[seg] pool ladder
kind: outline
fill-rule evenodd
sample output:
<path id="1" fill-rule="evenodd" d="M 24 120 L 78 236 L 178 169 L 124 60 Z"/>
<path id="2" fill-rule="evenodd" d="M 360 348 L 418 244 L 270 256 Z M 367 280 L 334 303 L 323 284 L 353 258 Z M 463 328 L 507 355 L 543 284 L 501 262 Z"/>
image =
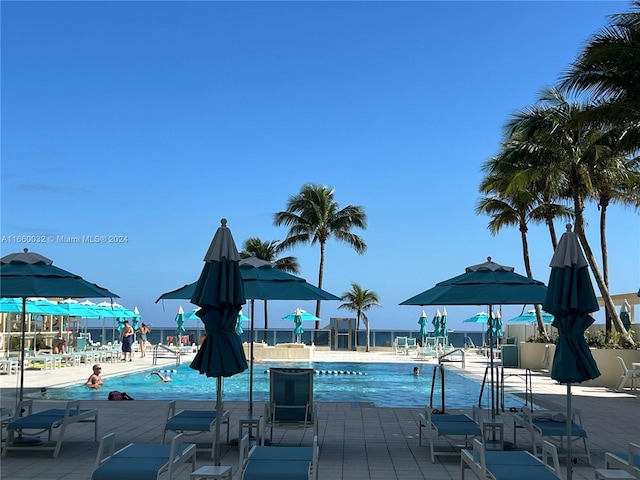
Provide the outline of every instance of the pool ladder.
<path id="1" fill-rule="evenodd" d="M 445 414 L 445 371 L 443 363 L 443 359 L 447 358 L 449 355 L 453 355 L 454 353 L 459 352 L 463 355 L 461 360 L 463 369 L 465 366 L 465 354 L 464 349 L 458 348 L 453 350 L 442 355 L 438 357 L 438 365 L 434 366 L 434 370 L 432 378 L 431 390 L 430 395 L 430 402 L 429 404 L 430 408 L 433 408 L 433 396 L 435 389 L 435 384 L 438 372 L 440 373 L 441 385 L 441 395 L 442 407 L 439 413 Z"/>
<path id="2" fill-rule="evenodd" d="M 153 347 L 153 365 L 157 365 L 158 358 L 174 358 L 176 362 L 176 366 L 180 366 L 180 352 L 174 350 L 167 346 L 160 344 Z"/>

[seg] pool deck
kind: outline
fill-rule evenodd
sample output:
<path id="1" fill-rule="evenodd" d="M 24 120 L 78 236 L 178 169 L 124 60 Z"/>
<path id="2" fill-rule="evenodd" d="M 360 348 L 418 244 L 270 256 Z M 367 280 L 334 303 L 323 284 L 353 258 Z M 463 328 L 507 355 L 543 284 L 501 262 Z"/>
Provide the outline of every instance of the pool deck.
<path id="1" fill-rule="evenodd" d="M 427 442 L 419 447 L 417 417 L 422 408 L 383 408 L 367 403 L 342 403 L 318 402 L 320 446 L 319 479 L 384 480 L 460 479 L 460 457 L 438 457 L 435 463 L 430 463 Z M 605 451 L 624 451 L 628 442 L 640 439 L 640 392 L 614 393 L 602 387 L 584 387 L 573 385 L 573 407 L 581 409 L 593 462 L 591 468 L 580 461 L 573 468 L 573 479 L 594 479 L 594 468 L 603 468 Z M 69 428 L 59 458 L 52 459 L 49 452 L 11 452 L 0 461 L 0 478 L 9 480 L 42 479 L 90 480 L 98 445 L 93 439 L 90 427 L 76 425 Z M 160 444 L 167 406 L 167 401 L 109 402 L 105 401 L 83 401 L 82 406 L 99 408 L 100 436 L 115 431 L 117 447 L 133 442 Z M 25 371 L 25 389 L 38 392 L 40 388 L 85 381 L 91 373 L 90 364 L 53 371 Z M 347 352 L 315 351 L 314 361 L 344 362 L 407 362 L 407 375 L 411 374 L 413 366 L 434 361 L 419 361 L 414 357 L 398 356 L 388 352 Z M 551 380 L 547 372 L 533 372 L 534 402 L 551 407 L 566 407 L 566 387 Z M 107 390 L 109 376 L 147 370 L 153 365 L 150 356 L 127 362 L 102 364 Z M 274 445 L 311 445 L 311 431 L 274 430 Z M 0 379 L 0 399 L 2 407 L 14 407 L 18 375 L 2 375 Z M 231 410 L 231 438 L 238 438 L 238 416 L 247 414 L 247 402 L 225 402 L 225 407 Z M 471 353 L 467 355 L 466 373 L 482 378 L 487 362 L 487 357 Z M 238 448 L 222 443 L 222 464 L 233 466 L 234 479 L 238 479 Z M 505 425 L 507 442 L 513 440 L 512 413 L 506 412 L 501 415 Z M 523 391 L 523 381 L 515 377 L 509 377 L 506 382 L 508 390 Z M 526 432 L 519 430 L 517 447 L 530 448 L 530 440 Z M 179 407 L 202 407 L 203 403 L 177 399 Z M 207 453 L 198 453 L 198 466 L 212 463 Z M 184 467 L 175 478 L 189 480 L 189 467 Z M 561 460 L 561 476 L 566 479 L 566 463 Z M 254 402 L 254 411 L 262 412 L 262 403 Z M 205 443 L 209 435 L 195 438 L 198 443 Z M 192 354 L 181 357 L 183 363 L 190 361 Z M 469 398 L 469 412 L 477 399 Z M 171 368 L 172 362 L 164 360 L 165 368 Z M 510 373 L 523 373 L 518 369 L 508 369 Z M 428 385 L 424 397 L 428 402 Z M 212 378 L 212 392 L 216 383 Z M 49 401 L 54 406 L 62 403 Z"/>

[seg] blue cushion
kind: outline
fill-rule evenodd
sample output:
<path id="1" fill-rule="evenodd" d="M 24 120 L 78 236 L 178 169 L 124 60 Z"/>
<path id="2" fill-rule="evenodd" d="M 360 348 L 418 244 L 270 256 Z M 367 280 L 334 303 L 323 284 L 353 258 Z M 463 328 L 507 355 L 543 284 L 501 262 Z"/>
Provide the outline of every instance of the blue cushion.
<path id="1" fill-rule="evenodd" d="M 487 470 L 498 480 L 557 480 L 559 477 L 541 463 L 538 466 L 528 465 L 521 468 L 516 468 L 512 465 L 500 465 L 491 467 L 487 466 Z"/>
<path id="2" fill-rule="evenodd" d="M 256 446 L 253 450 L 249 459 L 252 460 L 300 460 L 313 461 L 313 447 L 268 447 Z"/>
<path id="3" fill-rule="evenodd" d="M 251 457 L 248 462 L 243 476 L 243 480 L 308 480 L 310 463 L 309 461 L 298 461 L 290 460 L 282 461 L 260 460 L 251 460 Z"/>
<path id="4" fill-rule="evenodd" d="M 549 436 L 566 436 L 567 430 L 567 423 L 565 422 L 545 421 L 537 420 L 533 422 L 533 425 L 540 429 L 542 435 Z M 579 437 L 587 437 L 586 431 L 581 427 L 573 423 L 572 424 L 572 436 Z"/>
<path id="5" fill-rule="evenodd" d="M 166 466 L 168 466 L 168 456 L 165 458 L 148 458 L 144 459 L 140 458 L 130 458 L 112 457 L 94 471 L 91 478 L 93 480 L 156 480 L 158 476 L 158 472 Z"/>

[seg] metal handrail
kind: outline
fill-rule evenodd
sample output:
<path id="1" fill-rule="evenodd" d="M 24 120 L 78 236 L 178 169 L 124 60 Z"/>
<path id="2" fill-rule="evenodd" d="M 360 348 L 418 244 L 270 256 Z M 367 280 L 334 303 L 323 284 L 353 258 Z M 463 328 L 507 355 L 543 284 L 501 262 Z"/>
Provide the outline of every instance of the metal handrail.
<path id="1" fill-rule="evenodd" d="M 464 349 L 460 348 L 455 348 L 454 350 L 450 351 L 438 356 L 438 364 L 442 363 L 442 359 L 443 359 L 450 356 L 459 351 L 462 355 L 462 360 L 449 360 L 452 361 L 459 361 L 461 362 L 461 366 L 464 370 L 466 364 L 465 353 Z"/>
<path id="2" fill-rule="evenodd" d="M 167 346 L 160 344 L 156 344 L 153 349 L 153 365 L 157 365 L 157 359 L 166 357 L 163 355 L 159 355 L 160 351 L 164 354 L 166 353 L 171 354 L 165 356 L 174 357 L 176 361 L 176 366 L 180 366 L 180 352 L 173 349 Z"/>

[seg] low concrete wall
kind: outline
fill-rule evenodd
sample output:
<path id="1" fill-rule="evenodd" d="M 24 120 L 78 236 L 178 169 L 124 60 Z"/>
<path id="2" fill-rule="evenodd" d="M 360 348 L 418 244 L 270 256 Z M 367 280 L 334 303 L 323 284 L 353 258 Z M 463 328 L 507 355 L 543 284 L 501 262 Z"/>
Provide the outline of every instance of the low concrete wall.
<path id="1" fill-rule="evenodd" d="M 278 344 L 275 346 L 271 346 L 261 343 L 254 343 L 253 355 L 256 360 L 312 360 L 313 356 L 313 348 L 303 344 L 287 343 L 289 344 Z M 250 358 L 250 345 L 244 342 L 243 347 L 247 358 Z"/>
<path id="2" fill-rule="evenodd" d="M 550 361 L 555 350 L 551 353 L 550 348 L 555 347 L 553 344 L 549 344 L 529 342 L 520 342 L 519 347 L 519 354 L 520 368 L 526 369 L 537 370 L 549 369 L 551 364 Z"/>

